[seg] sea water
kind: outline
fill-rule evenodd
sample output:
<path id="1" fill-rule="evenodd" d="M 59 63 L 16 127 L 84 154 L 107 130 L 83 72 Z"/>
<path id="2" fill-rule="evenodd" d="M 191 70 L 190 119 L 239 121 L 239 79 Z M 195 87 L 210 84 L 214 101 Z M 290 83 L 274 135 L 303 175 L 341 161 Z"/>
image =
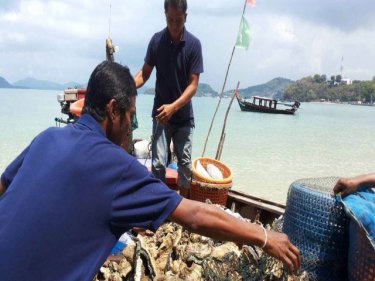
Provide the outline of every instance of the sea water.
<path id="1" fill-rule="evenodd" d="M 374 147 L 375 131 L 375 107 L 320 103 L 302 103 L 300 108 L 294 116 L 246 112 L 241 111 L 235 99 L 228 114 L 225 131 L 225 141 L 220 160 L 231 168 L 233 176 L 233 188 L 270 200 L 285 203 L 289 186 L 293 181 L 304 178 L 335 176 L 348 176 L 375 171 L 375 151 Z M 0 173 L 32 140 L 39 132 L 51 126 L 56 126 L 55 117 L 66 117 L 61 114 L 57 96 L 61 91 L 11 89 L 0 89 Z M 210 124 L 219 99 L 207 97 L 194 97 L 193 103 L 196 125 L 193 141 L 193 158 L 201 157 Z M 151 113 L 153 102 L 153 96 L 139 95 L 137 99 L 137 115 L 139 127 L 134 133 L 135 138 L 151 139 L 152 127 Z M 230 103 L 230 98 L 222 99 L 212 130 L 204 157 L 215 157 L 227 109 Z"/>

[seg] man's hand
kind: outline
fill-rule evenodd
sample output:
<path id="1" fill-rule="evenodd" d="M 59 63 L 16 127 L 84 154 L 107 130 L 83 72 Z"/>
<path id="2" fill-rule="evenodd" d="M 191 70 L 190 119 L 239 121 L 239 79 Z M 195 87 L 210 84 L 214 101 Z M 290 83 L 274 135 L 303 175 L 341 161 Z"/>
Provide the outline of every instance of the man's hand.
<path id="1" fill-rule="evenodd" d="M 163 105 L 157 109 L 158 115 L 155 117 L 158 122 L 164 124 L 166 124 L 168 121 L 177 110 L 174 104 L 165 104 Z"/>
<path id="2" fill-rule="evenodd" d="M 0 179 L 0 197 L 5 191 L 5 189 Z"/>
<path id="3" fill-rule="evenodd" d="M 299 269 L 301 265 L 301 261 L 300 254 L 299 250 L 290 242 L 286 234 L 272 231 L 267 231 L 268 235 L 268 240 L 266 245 L 263 249 L 265 252 L 281 261 L 287 265 L 289 272 L 295 274 Z"/>
<path id="4" fill-rule="evenodd" d="M 335 194 L 339 193 L 343 196 L 345 196 L 351 193 L 354 193 L 357 189 L 359 184 L 356 178 L 340 178 L 334 187 L 335 188 L 333 190 Z"/>
<path id="5" fill-rule="evenodd" d="M 199 74 L 191 74 L 189 77 L 189 83 L 185 90 L 184 90 L 179 98 L 172 103 L 170 104 L 165 104 L 161 106 L 157 109 L 158 115 L 156 116 L 155 117 L 157 121 L 163 124 L 166 124 L 171 117 L 181 108 L 184 106 L 191 100 L 195 93 L 197 89 L 199 80 Z"/>

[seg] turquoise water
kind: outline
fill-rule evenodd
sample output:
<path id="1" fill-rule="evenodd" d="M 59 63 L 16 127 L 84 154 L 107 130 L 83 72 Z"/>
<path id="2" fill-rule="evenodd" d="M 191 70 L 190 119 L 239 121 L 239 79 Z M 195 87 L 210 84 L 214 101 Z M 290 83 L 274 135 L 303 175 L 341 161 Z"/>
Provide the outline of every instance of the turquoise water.
<path id="1" fill-rule="evenodd" d="M 303 103 L 295 116 L 241 112 L 236 101 L 234 101 L 226 125 L 226 137 L 221 160 L 232 169 L 234 188 L 268 199 L 280 202 L 285 202 L 289 185 L 295 180 L 309 177 L 338 176 L 346 176 L 375 171 L 375 151 L 374 147 L 375 131 L 375 107 L 316 103 Z M 35 135 L 47 127 L 56 125 L 53 118 L 62 116 L 56 96 L 61 91 L 21 90 L 0 89 L 1 108 L 0 113 L 0 172 L 28 145 Z M 193 98 L 196 121 L 193 148 L 193 158 L 201 156 L 207 133 L 218 98 Z M 137 99 L 137 113 L 140 128 L 135 131 L 135 137 L 151 139 L 151 113 L 153 97 L 141 95 Z M 205 156 L 215 157 L 217 147 L 223 124 L 224 116 L 230 100 L 223 99 L 213 127 Z"/>

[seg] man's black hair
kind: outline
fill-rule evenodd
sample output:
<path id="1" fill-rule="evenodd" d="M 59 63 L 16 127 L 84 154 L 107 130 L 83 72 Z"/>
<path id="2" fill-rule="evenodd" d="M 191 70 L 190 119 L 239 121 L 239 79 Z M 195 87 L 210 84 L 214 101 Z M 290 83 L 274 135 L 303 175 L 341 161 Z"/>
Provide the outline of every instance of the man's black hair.
<path id="1" fill-rule="evenodd" d="M 137 95 L 136 87 L 134 80 L 127 67 L 114 62 L 104 61 L 95 68 L 91 75 L 89 80 L 85 97 L 85 102 L 82 113 L 88 113 L 98 121 L 103 121 L 106 117 L 106 106 L 111 99 L 115 99 L 117 102 L 117 109 L 121 115 L 124 115 L 127 110 L 129 110 L 131 97 Z"/>
<path id="2" fill-rule="evenodd" d="M 173 8 L 179 9 L 186 13 L 187 9 L 187 1 L 185 0 L 165 0 L 164 5 L 165 12 L 167 11 L 169 6 L 171 6 Z"/>

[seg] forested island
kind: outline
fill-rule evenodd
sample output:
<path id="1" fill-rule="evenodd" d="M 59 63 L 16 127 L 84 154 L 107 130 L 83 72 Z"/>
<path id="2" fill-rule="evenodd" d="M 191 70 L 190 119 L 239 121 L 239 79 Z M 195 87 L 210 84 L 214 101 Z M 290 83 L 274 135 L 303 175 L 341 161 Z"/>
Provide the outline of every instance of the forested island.
<path id="1" fill-rule="evenodd" d="M 300 79 L 286 87 L 284 91 L 284 100 L 297 100 L 301 102 L 321 101 L 342 102 L 372 103 L 375 102 L 375 77 L 373 77 L 372 81 L 359 81 L 355 80 L 348 83 L 348 80 L 343 80 L 341 75 L 331 76 L 331 80 L 327 80 L 326 75 L 322 75 L 316 74 L 316 75 Z"/>

